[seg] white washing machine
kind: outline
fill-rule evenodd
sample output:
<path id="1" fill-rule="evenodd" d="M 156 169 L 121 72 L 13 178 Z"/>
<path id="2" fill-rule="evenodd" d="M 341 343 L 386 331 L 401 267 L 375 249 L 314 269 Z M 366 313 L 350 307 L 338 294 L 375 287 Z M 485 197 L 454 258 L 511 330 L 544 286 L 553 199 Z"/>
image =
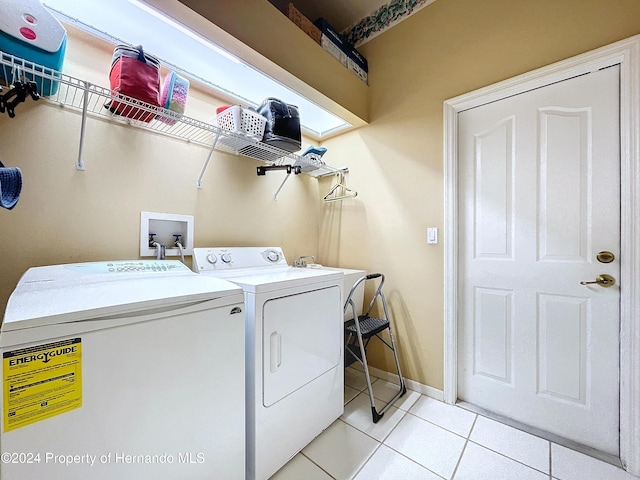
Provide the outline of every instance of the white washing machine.
<path id="1" fill-rule="evenodd" d="M 135 261 L 74 264 L 32 268 L 24 274 L 9 300 L 0 332 L 3 383 L 2 424 L 0 439 L 2 480 L 46 479 L 50 480 L 177 479 L 243 479 L 245 474 L 244 349 L 244 297 L 241 289 L 233 283 L 196 274 L 178 261 Z"/>
<path id="2" fill-rule="evenodd" d="M 343 280 L 343 272 L 314 269 L 295 268 L 288 266 L 282 250 L 274 247 L 232 247 L 226 248 L 195 248 L 193 254 L 193 271 L 228 279 L 244 289 L 246 314 L 246 363 L 247 479 L 266 480 L 340 416 L 343 412 L 343 318 L 341 300 Z"/>

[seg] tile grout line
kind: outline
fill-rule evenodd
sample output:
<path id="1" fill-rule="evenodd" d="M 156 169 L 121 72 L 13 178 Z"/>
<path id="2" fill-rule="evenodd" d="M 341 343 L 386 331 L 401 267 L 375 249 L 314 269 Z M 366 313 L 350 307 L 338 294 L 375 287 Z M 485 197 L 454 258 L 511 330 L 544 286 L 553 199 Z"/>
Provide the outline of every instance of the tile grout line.
<path id="1" fill-rule="evenodd" d="M 547 473 L 493 449 L 487 446 L 470 439 L 478 418 L 482 415 L 476 414 L 469 432 L 466 437 L 413 413 L 409 411 L 404 411 L 403 419 L 408 415 L 430 424 L 465 440 L 465 444 L 459 458 L 453 473 L 455 475 L 459 466 L 460 462 L 469 442 L 479 446 L 506 459 L 511 461 L 531 470 L 547 475 Z M 384 445 L 403 457 L 427 470 L 441 478 L 442 477 L 417 461 L 396 450 L 385 442 L 399 425 L 402 419 L 392 428 L 381 442 L 367 433 L 352 425 L 344 420 L 340 419 L 345 424 L 357 430 L 382 445 Z M 551 480 L 551 468 L 548 474 Z"/>
<path id="2" fill-rule="evenodd" d="M 463 451 L 466 450 L 467 444 L 470 442 L 498 455 L 523 466 L 527 468 L 546 475 L 551 473 L 551 469 L 549 469 L 549 473 L 543 471 L 509 456 L 503 453 L 493 449 L 486 445 L 482 444 L 470 439 L 472 432 L 479 417 L 487 418 L 474 412 L 475 417 L 470 430 L 466 437 L 456 432 L 434 422 L 409 411 L 405 411 L 405 416 L 410 415 L 416 418 L 432 425 L 465 440 Z M 386 447 L 393 448 L 383 442 L 385 441 L 398 426 L 399 422 L 389 433 L 382 442 Z M 413 461 L 410 457 L 405 457 L 408 458 Z M 396 452 L 398 453 L 403 454 L 400 452 Z M 457 470 L 457 465 L 455 471 Z"/>
<path id="3" fill-rule="evenodd" d="M 382 444 L 383 443 L 345 421 L 340 416 L 337 420 L 352 428 L 353 428 L 376 441 L 378 445 L 372 453 L 358 470 L 351 478 L 354 478 L 364 467 L 372 457 Z M 301 450 L 299 453 L 303 455 L 306 458 L 313 464 L 326 474 L 333 480 L 338 480 L 334 476 L 308 456 Z M 365 384 L 365 387 L 361 389 L 347 384 L 344 384 L 349 387 L 358 392 L 354 397 L 343 405 L 344 406 L 348 405 L 356 399 L 362 392 L 368 391 L 368 388 Z M 377 376 L 372 382 L 372 386 L 378 380 Z M 323 431 L 320 435 L 325 432 Z"/>
<path id="4" fill-rule="evenodd" d="M 522 423 L 501 415 L 493 413 L 482 408 L 464 401 L 458 401 L 455 406 L 467 411 L 474 413 L 488 419 L 502 424 L 551 443 L 551 445 L 556 445 L 585 455 L 602 462 L 624 470 L 620 461 L 619 457 L 614 456 L 583 445 L 578 442 Z"/>
<path id="5" fill-rule="evenodd" d="M 325 473 L 333 480 L 337 480 L 336 477 L 335 477 L 328 472 L 322 467 L 312 459 L 306 455 L 301 451 L 299 453 L 301 454 L 313 464 L 319 468 L 319 469 Z"/>
<path id="6" fill-rule="evenodd" d="M 470 432 L 468 441 L 485 449 L 496 454 L 521 465 L 527 468 L 543 474 L 549 476 L 551 480 L 552 473 L 551 468 L 551 464 L 549 464 L 549 472 L 544 472 L 544 471 L 525 463 L 515 458 L 511 457 L 506 454 L 496 450 L 488 446 L 477 441 L 471 440 L 471 430 Z M 549 460 L 551 463 L 551 444 L 553 443 L 548 440 L 542 439 L 549 444 Z M 509 427 L 521 432 L 535 437 L 535 435 L 530 434 L 514 427 Z M 481 414 L 477 413 L 476 416 L 476 422 L 479 417 L 485 418 L 489 418 Z M 492 420 L 498 423 L 502 423 L 495 420 Z M 475 427 L 475 420 L 472 429 Z M 502 424 L 508 426 L 510 425 Z"/>
<path id="7" fill-rule="evenodd" d="M 402 421 L 408 415 L 432 425 L 456 436 L 467 440 L 465 437 L 423 418 L 407 410 L 404 415 L 400 422 L 398 422 L 385 438 L 385 441 Z M 390 446 L 383 441 L 382 444 L 405 458 L 427 470 L 440 478 L 445 478 L 408 456 Z M 472 427 L 475 425 L 475 418 Z M 426 396 L 425 394 L 420 394 L 422 396 Z M 475 414 L 477 419 L 478 414 Z M 469 435 L 471 434 L 471 428 Z M 465 443 L 465 449 L 466 447 L 466 441 Z M 460 457 L 461 459 L 462 452 Z"/>
<path id="8" fill-rule="evenodd" d="M 339 419 L 344 423 L 373 439 L 381 445 L 384 445 L 403 457 L 436 475 L 441 478 L 442 477 L 418 462 L 387 445 L 385 442 L 397 427 L 407 414 L 433 425 L 457 436 L 465 439 L 465 444 L 457 463 L 451 480 L 457 472 L 460 462 L 469 442 L 470 442 L 527 468 L 548 476 L 549 480 L 558 480 L 553 475 L 552 447 L 553 442 L 521 429 L 469 410 L 459 407 L 463 410 L 473 413 L 476 416 L 467 438 L 445 427 L 409 411 L 417 402 L 417 401 L 407 410 L 403 410 L 397 407 L 399 410 L 404 412 L 403 418 L 394 426 L 384 438 L 380 441 L 365 432 L 350 424 L 344 420 Z M 497 422 L 546 441 L 549 448 L 549 455 L 548 472 L 545 472 L 482 444 L 469 439 L 477 421 L 480 416 Z M 368 391 L 367 387 L 359 389 L 350 385 L 346 385 L 351 388 L 358 391 L 357 395 L 344 405 L 351 403 L 359 395 Z M 372 384 L 382 379 L 376 376 Z M 432 398 L 422 393 L 417 392 L 422 397 Z M 384 402 L 384 400 L 374 395 L 374 398 Z M 372 455 L 367 460 L 365 464 L 371 459 Z M 374 453 L 379 449 L 379 445 L 374 452 Z"/>
<path id="9" fill-rule="evenodd" d="M 344 404 L 345 407 L 353 402 L 358 397 L 363 394 L 366 394 L 367 404 L 369 406 L 370 406 L 368 393 L 365 389 L 365 391 L 361 392 L 352 399 L 348 401 L 348 402 Z M 392 404 L 390 408 L 390 409 L 394 408 L 399 411 L 406 413 L 409 413 L 409 411 L 413 406 L 412 404 L 410 408 L 405 409 L 399 407 L 394 404 Z M 377 397 L 374 394 L 374 400 L 377 400 L 381 402 L 387 402 L 387 400 L 383 398 Z M 376 408 L 378 408 L 378 405 L 376 405 Z"/>
<path id="10" fill-rule="evenodd" d="M 404 412 L 403 419 L 409 414 L 416 418 L 426 422 L 434 426 L 444 430 L 461 438 L 465 439 L 465 444 L 454 470 L 454 477 L 460 462 L 469 442 L 479 446 L 500 456 L 517 463 L 525 467 L 546 475 L 548 473 L 538 469 L 480 443 L 470 439 L 470 438 L 478 418 L 483 415 L 473 412 L 475 416 L 472 426 L 466 438 L 456 432 L 449 429 L 432 421 L 422 417 L 408 410 L 403 410 L 395 407 Z M 380 441 L 363 431 L 340 418 L 341 421 L 346 424 L 371 438 L 380 444 L 384 445 L 400 455 L 428 470 L 431 472 L 428 468 L 394 449 L 385 443 L 384 443 L 398 426 L 402 419 L 394 426 L 384 438 Z M 549 480 L 554 480 L 552 476 L 551 459 L 551 442 L 546 440 L 549 444 L 549 473 L 548 471 Z M 358 395 L 346 403 L 351 403 L 358 396 L 363 393 L 368 393 L 368 388 L 366 387 L 359 391 Z M 376 377 L 372 385 L 380 379 Z M 417 391 L 421 396 L 429 397 Z M 385 400 L 374 396 L 378 400 L 384 401 Z M 418 402 L 416 400 L 410 409 Z M 354 386 L 350 388 L 357 390 Z M 374 452 L 378 450 L 379 445 Z M 521 431 L 523 430 L 515 429 Z M 369 457 L 368 462 L 371 457 Z"/>
<path id="11" fill-rule="evenodd" d="M 451 480 L 455 478 L 460 464 L 467 447 L 468 444 L 470 440 L 469 440 L 474 428 L 478 418 L 478 416 L 476 413 L 473 423 L 469 432 L 466 438 L 465 439 L 465 443 L 459 457 L 451 476 Z"/>
<path id="12" fill-rule="evenodd" d="M 341 418 L 337 419 L 347 426 L 352 428 L 374 440 L 378 445 L 371 454 L 366 459 L 362 465 L 350 479 L 353 479 L 365 466 L 371 459 L 380 447 L 382 443 L 367 433 L 350 424 Z M 330 475 L 333 479 L 335 477 Z"/>
<path id="13" fill-rule="evenodd" d="M 469 438 L 461 434 L 449 429 L 449 428 L 445 427 L 425 418 L 421 417 L 421 416 L 409 411 L 406 411 L 406 413 L 411 415 L 418 419 L 430 424 L 443 430 L 466 440 Z M 474 419 L 472 426 L 474 425 L 478 415 L 476 413 L 476 419 Z"/>
<path id="14" fill-rule="evenodd" d="M 550 476 L 550 472 L 548 473 L 541 470 L 509 456 L 503 453 L 493 449 L 476 441 L 469 439 L 469 442 L 481 447 L 489 451 L 507 459 L 519 464 L 531 470 Z"/>
<path id="15" fill-rule="evenodd" d="M 551 451 L 553 445 L 552 444 L 549 440 L 547 440 L 549 443 L 549 480 L 553 480 L 553 459 Z"/>
<path id="16" fill-rule="evenodd" d="M 357 471 L 348 479 L 346 480 L 353 480 L 365 467 L 380 448 L 382 444 L 382 443 L 378 442 L 378 445 L 371 454 Z"/>
<path id="17" fill-rule="evenodd" d="M 429 472 L 444 480 L 447 480 L 439 474 L 433 471 L 429 468 L 413 459 L 409 457 L 401 452 L 386 444 L 382 443 L 381 445 L 383 445 L 399 455 Z"/>
<path id="18" fill-rule="evenodd" d="M 402 421 L 406 416 L 411 413 L 407 410 L 403 410 L 397 409 L 405 413 L 400 420 L 389 432 L 382 441 L 380 441 L 371 436 L 367 433 L 362 431 L 345 421 L 340 418 L 342 422 L 375 440 L 379 444 L 374 453 L 383 445 L 399 455 L 405 458 L 415 464 L 441 478 L 443 477 L 432 471 L 432 470 L 413 459 L 400 452 L 384 442 L 389 437 Z M 373 457 L 373 453 L 367 460 L 366 464 Z M 420 418 L 412 414 L 410 415 Z M 424 394 L 420 394 L 421 396 Z"/>
<path id="19" fill-rule="evenodd" d="M 372 389 L 375 383 L 381 382 L 388 383 L 396 386 L 400 385 L 385 379 L 378 377 L 372 376 Z M 349 387 L 359 392 L 356 396 L 362 393 L 368 393 L 368 388 L 366 385 L 361 389 L 346 383 L 344 385 Z M 412 392 L 416 393 L 421 396 L 429 397 L 425 394 L 412 389 L 407 386 L 407 392 Z M 374 391 L 374 398 L 382 402 L 387 402 L 388 400 L 376 395 Z M 356 371 L 360 373 L 364 375 L 364 371 Z M 346 403 L 350 403 L 353 399 Z M 401 410 L 399 407 L 395 407 Z M 409 410 L 403 410 L 407 412 Z"/>
<path id="20" fill-rule="evenodd" d="M 379 444 L 376 448 L 354 475 L 350 478 L 355 478 L 368 462 L 383 443 L 372 437 L 365 432 L 363 432 L 339 417 L 338 420 L 351 427 L 366 435 L 376 441 Z M 319 469 L 333 480 L 338 480 L 333 476 L 329 472 L 307 455 L 306 455 L 301 449 L 299 453 L 303 456 Z M 368 388 L 366 385 L 363 389 L 359 389 L 350 385 L 346 385 L 358 392 L 354 397 L 342 406 L 345 406 L 352 402 L 362 393 L 368 390 Z M 373 380 L 372 385 L 379 379 L 377 377 Z M 320 435 L 325 432 L 323 431 Z"/>
<path id="21" fill-rule="evenodd" d="M 457 471 L 460 462 L 469 442 L 479 446 L 502 457 L 519 464 L 527 468 L 549 476 L 549 480 L 553 480 L 552 477 L 551 466 L 548 473 L 538 469 L 493 449 L 487 446 L 470 439 L 472 433 L 478 419 L 481 415 L 474 413 L 475 417 L 471 427 L 466 437 L 432 421 L 424 418 L 408 410 L 397 409 L 404 412 L 402 419 L 397 423 L 381 441 L 373 437 L 366 432 L 340 418 L 343 423 L 357 430 L 382 445 L 384 445 L 405 458 L 414 463 L 443 478 L 420 463 L 389 446 L 385 442 L 406 416 L 410 415 L 445 431 L 464 439 L 465 444 L 454 470 L 454 476 Z M 551 455 L 551 450 L 549 445 L 549 455 Z M 367 463 L 371 458 L 373 454 L 367 459 Z M 359 393 L 366 392 L 366 388 Z M 378 446 L 374 452 L 378 450 Z"/>
<path id="22" fill-rule="evenodd" d="M 342 416 L 337 419 L 344 423 L 348 426 L 354 429 L 381 444 L 384 444 L 384 440 L 389 437 L 389 436 L 402 420 L 405 415 L 410 412 L 402 410 L 395 408 L 404 413 L 403 417 L 398 422 L 389 432 L 383 439 L 382 441 L 377 439 L 368 433 L 353 425 L 348 422 L 342 418 Z"/>

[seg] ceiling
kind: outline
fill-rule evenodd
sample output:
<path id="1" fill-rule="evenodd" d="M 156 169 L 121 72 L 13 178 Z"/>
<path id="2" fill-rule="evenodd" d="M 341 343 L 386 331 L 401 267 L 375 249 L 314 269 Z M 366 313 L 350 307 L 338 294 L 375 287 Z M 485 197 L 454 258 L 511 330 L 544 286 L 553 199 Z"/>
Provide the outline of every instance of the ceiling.
<path id="1" fill-rule="evenodd" d="M 281 0 L 268 0 L 282 11 L 286 13 L 288 4 L 293 3 L 295 7 L 309 19 L 314 22 L 319 16 L 325 18 L 338 32 L 342 32 L 375 11 L 383 5 L 388 4 L 390 0 Z"/>

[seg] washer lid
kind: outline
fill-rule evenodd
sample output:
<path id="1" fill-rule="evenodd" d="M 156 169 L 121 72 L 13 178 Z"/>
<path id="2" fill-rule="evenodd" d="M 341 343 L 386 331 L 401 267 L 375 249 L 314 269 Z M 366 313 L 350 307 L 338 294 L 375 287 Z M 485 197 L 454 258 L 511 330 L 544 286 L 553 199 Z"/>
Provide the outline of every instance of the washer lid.
<path id="1" fill-rule="evenodd" d="M 102 262 L 36 267 L 29 269 L 20 280 L 9 300 L 0 332 L 85 320 L 98 317 L 152 309 L 159 309 L 182 304 L 228 297 L 231 303 L 237 302 L 237 296 L 243 293 L 237 285 L 215 277 L 195 274 L 180 262 L 176 261 L 135 260 L 127 261 Z"/>

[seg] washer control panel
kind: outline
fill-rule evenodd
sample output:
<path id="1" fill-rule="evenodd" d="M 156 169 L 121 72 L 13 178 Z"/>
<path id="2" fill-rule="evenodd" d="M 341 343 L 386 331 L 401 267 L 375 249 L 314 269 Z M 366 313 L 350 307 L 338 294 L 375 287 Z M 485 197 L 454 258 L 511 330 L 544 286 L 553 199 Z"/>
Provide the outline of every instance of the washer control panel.
<path id="1" fill-rule="evenodd" d="M 189 271 L 185 265 L 176 260 L 164 260 L 160 261 L 154 260 L 137 260 L 133 261 L 109 261 L 69 264 L 62 266 L 66 269 L 80 273 L 101 274 L 132 273 L 138 273 L 142 274 L 149 273 L 169 273 Z"/>
<path id="2" fill-rule="evenodd" d="M 281 251 L 274 249 L 266 249 L 266 250 L 262 252 L 263 257 L 270 263 L 277 263 L 282 257 L 283 256 Z"/>
<path id="3" fill-rule="evenodd" d="M 212 247 L 210 248 L 194 248 L 192 260 L 192 268 L 194 272 L 221 271 L 243 268 L 277 266 L 287 266 L 286 259 L 282 250 L 280 247 Z"/>

